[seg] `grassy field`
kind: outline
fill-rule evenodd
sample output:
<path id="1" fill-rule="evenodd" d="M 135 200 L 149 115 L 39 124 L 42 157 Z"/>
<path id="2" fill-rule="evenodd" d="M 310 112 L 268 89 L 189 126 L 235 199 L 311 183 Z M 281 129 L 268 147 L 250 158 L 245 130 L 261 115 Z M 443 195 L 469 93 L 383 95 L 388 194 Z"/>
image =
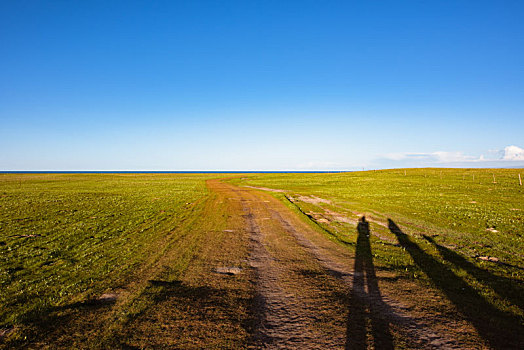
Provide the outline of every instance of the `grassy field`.
<path id="1" fill-rule="evenodd" d="M 340 209 L 357 213 L 373 213 L 377 216 L 396 218 L 414 229 L 417 223 L 424 224 L 424 228 L 439 231 L 438 242 L 456 244 L 469 255 L 485 255 L 497 257 L 507 262 L 524 267 L 524 186 L 519 186 L 518 173 L 524 174 L 524 170 L 440 169 L 401 169 L 395 170 L 324 174 L 275 174 L 244 177 L 242 181 L 237 178 L 236 183 L 288 190 L 290 194 L 313 195 L 330 200 Z M 305 211 L 314 206 L 309 203 L 298 201 Z M 515 270 L 515 276 L 520 276 L 520 272 Z M 495 173 L 496 184 L 492 182 Z"/>
<path id="2" fill-rule="evenodd" d="M 521 331 L 524 318 L 524 186 L 519 185 L 518 173 L 524 174 L 522 169 L 399 169 L 395 170 L 324 174 L 277 174 L 249 176 L 233 180 L 236 184 L 283 190 L 274 194 L 301 215 L 310 220 L 330 238 L 352 249 L 358 250 L 356 224 L 359 217 L 365 215 L 370 224 L 372 253 L 377 267 L 392 270 L 405 278 L 417 280 L 437 290 L 454 303 L 460 312 L 482 329 L 484 323 Z"/>
<path id="3" fill-rule="evenodd" d="M 219 174 L 2 174 L 0 178 L 0 338 L 8 339 L 6 346 L 44 348 L 43 344 L 58 344 L 63 347 L 94 348 L 122 347 L 126 344 L 148 348 L 171 340 L 174 347 L 197 348 L 212 344 L 216 347 L 242 347 L 250 336 L 250 304 L 254 295 L 252 273 L 245 272 L 233 279 L 212 273 L 213 266 L 244 266 L 249 252 L 249 234 L 241 201 L 235 201 L 218 191 L 211 192 L 205 180 L 227 177 Z M 312 227 L 357 255 L 363 248 L 378 269 L 392 271 L 402 279 L 416 282 L 439 293 L 480 332 L 481 337 L 496 344 L 497 338 L 490 329 L 504 329 L 520 333 L 524 318 L 524 186 L 519 186 L 518 175 L 523 169 L 398 169 L 394 170 L 323 174 L 262 174 L 226 175 L 233 184 L 281 190 L 271 193 Z M 362 248 L 362 233 L 356 229 L 362 215 L 368 220 L 370 245 Z M 100 311 L 108 305 L 114 305 L 106 312 Z"/>
<path id="4" fill-rule="evenodd" d="M 69 305 L 97 299 L 107 291 L 128 284 L 139 271 L 155 265 L 169 244 L 175 239 L 172 233 L 184 222 L 199 216 L 208 193 L 205 182 L 209 175 L 84 174 L 0 174 L 0 330 L 16 330 L 26 339 L 32 328 L 38 334 L 38 327 L 47 322 L 50 315 L 67 311 Z M 188 246 L 170 267 L 173 275 L 182 273 L 187 265 L 195 246 Z"/>

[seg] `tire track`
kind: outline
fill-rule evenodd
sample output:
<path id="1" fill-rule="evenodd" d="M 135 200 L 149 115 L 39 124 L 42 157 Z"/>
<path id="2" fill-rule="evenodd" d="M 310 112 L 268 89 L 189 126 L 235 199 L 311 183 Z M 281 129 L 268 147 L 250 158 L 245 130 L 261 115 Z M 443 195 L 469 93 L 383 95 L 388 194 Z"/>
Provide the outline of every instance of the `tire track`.
<path id="1" fill-rule="evenodd" d="M 284 349 L 310 349 L 343 348 L 344 336 L 334 337 L 318 330 L 315 326 L 322 317 L 318 313 L 318 309 L 304 301 L 295 291 L 304 283 L 292 268 L 286 266 L 279 255 L 278 248 L 275 244 L 271 244 L 269 235 L 285 233 L 285 230 L 264 230 L 258 222 L 266 223 L 270 213 L 264 201 L 249 192 L 237 189 L 232 189 L 241 202 L 251 240 L 250 247 L 249 265 L 254 269 L 256 278 L 255 284 L 257 293 L 255 311 L 257 315 L 256 328 L 251 348 Z M 297 246 L 291 249 L 302 249 Z M 315 289 L 312 285 L 307 287 Z M 326 299 L 325 304 L 330 302 Z"/>
<path id="2" fill-rule="evenodd" d="M 369 269 L 356 271 L 357 265 L 354 254 L 332 242 L 297 220 L 290 218 L 294 214 L 286 212 L 287 208 L 272 196 L 255 190 L 226 185 L 241 202 L 251 241 L 249 263 L 254 268 L 256 277 L 257 303 L 256 307 L 257 321 L 253 347 L 277 349 L 285 348 L 316 349 L 336 348 L 364 349 L 370 346 L 385 349 L 397 347 L 396 342 L 401 339 L 402 347 L 413 348 L 443 349 L 472 348 L 468 345 L 433 328 L 434 320 L 410 314 L 410 308 L 391 296 L 380 292 L 377 278 L 374 269 L 370 276 Z M 308 286 L 290 265 L 294 263 L 311 266 L 315 265 L 320 268 L 319 279 L 331 277 L 345 290 L 345 296 L 326 297 L 321 301 L 327 309 L 333 303 L 346 303 L 343 317 L 346 328 L 344 332 L 338 328 L 329 335 L 314 328 L 322 311 L 303 301 L 293 290 L 310 289 L 317 293 L 321 292 L 313 286 Z M 287 254 L 298 251 L 302 253 L 293 257 L 296 261 L 287 260 Z M 331 310 L 330 317 L 342 319 Z M 390 332 L 391 326 L 396 333 L 394 340 Z M 356 316 L 360 323 L 350 322 Z M 362 343 L 357 339 L 360 333 Z M 365 324 L 366 319 L 373 325 Z M 348 298 L 350 303 L 348 312 Z"/>

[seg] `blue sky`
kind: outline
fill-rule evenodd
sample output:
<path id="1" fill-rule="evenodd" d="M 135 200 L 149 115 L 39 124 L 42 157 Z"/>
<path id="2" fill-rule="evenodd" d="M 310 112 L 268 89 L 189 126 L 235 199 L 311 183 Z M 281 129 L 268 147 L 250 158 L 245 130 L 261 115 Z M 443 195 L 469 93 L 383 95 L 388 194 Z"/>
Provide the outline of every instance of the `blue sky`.
<path id="1" fill-rule="evenodd" d="M 415 166 L 524 166 L 524 1 L 130 1 L 0 1 L 0 170 L 331 170 Z"/>

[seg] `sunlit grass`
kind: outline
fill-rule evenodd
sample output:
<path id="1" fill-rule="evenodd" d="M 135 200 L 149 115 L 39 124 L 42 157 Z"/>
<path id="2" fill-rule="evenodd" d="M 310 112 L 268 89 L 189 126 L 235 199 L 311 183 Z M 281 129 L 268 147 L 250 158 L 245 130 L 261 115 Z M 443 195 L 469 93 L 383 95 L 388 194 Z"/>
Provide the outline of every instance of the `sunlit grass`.
<path id="1" fill-rule="evenodd" d="M 127 174 L 37 174 L 12 174 L 0 176 L 0 326 L 10 326 L 34 317 L 52 307 L 98 295 L 108 288 L 123 283 L 131 271 L 141 265 L 173 230 L 189 215 L 189 208 L 207 195 L 205 180 L 209 175 Z"/>

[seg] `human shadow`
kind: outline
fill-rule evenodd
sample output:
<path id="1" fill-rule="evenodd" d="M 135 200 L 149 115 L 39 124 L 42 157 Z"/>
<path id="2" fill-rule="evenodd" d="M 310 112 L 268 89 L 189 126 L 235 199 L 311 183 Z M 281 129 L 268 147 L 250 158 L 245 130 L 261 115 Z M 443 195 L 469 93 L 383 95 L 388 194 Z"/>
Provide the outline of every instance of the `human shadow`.
<path id="1" fill-rule="evenodd" d="M 74 324 L 80 319 L 86 319 L 96 313 L 100 313 L 110 308 L 115 304 L 116 300 L 111 298 L 92 298 L 86 300 L 55 306 L 51 305 L 30 310 L 19 317 L 14 327 L 23 329 L 24 333 L 24 337 L 17 337 L 8 340 L 0 339 L 0 349 L 7 348 L 35 348 L 35 344 L 45 339 L 59 342 L 64 340 L 64 336 L 73 337 L 79 329 Z M 63 348 L 64 346 L 57 343 L 53 345 L 57 348 Z"/>
<path id="2" fill-rule="evenodd" d="M 524 290 L 518 283 L 518 281 L 493 274 L 488 271 L 477 266 L 473 263 L 467 260 L 461 255 L 446 247 L 435 242 L 433 238 L 423 234 L 423 238 L 435 246 L 443 259 L 466 271 L 478 281 L 483 284 L 488 286 L 496 292 L 500 296 L 506 299 L 520 308 L 524 310 Z"/>
<path id="3" fill-rule="evenodd" d="M 389 309 L 382 299 L 375 270 L 369 237 L 369 225 L 364 216 L 360 220 L 357 227 L 358 234 L 356 248 L 352 288 L 350 296 L 349 313 L 347 322 L 346 341 L 346 349 L 368 349 L 368 325 L 374 348 L 379 349 L 393 349 L 394 347 L 388 319 L 385 310 Z"/>
<path id="4" fill-rule="evenodd" d="M 390 230 L 397 238 L 400 244 L 410 255 L 416 264 L 446 296 L 455 306 L 460 313 L 475 327 L 479 335 L 489 344 L 490 348 L 499 349 L 524 349 L 524 331 L 520 320 L 513 314 L 500 310 L 490 303 L 476 290 L 444 264 L 438 261 L 432 256 L 426 252 L 397 226 L 392 220 L 388 218 L 388 226 Z"/>
<path id="5" fill-rule="evenodd" d="M 82 301 L 80 301 L 58 306 L 49 306 L 32 310 L 26 313 L 20 317 L 19 321 L 21 324 L 30 325 L 33 327 L 38 327 L 44 329 L 52 329 L 58 323 L 62 323 L 70 317 L 70 312 L 80 313 L 86 313 L 99 311 L 101 309 L 108 308 L 115 304 L 116 299 L 110 298 L 93 298 Z"/>
<path id="6" fill-rule="evenodd" d="M 149 281 L 146 287 L 136 299 L 126 305 L 128 309 L 145 306 L 140 311 L 127 314 L 125 320 L 126 326 L 121 330 L 114 330 L 110 335 L 100 341 L 100 348 L 117 349 L 138 349 L 132 344 L 127 344 L 130 338 L 130 332 L 134 332 L 132 337 L 140 337 L 144 339 L 149 337 L 148 329 L 132 328 L 142 321 L 147 322 L 157 306 L 182 310 L 176 317 L 185 316 L 211 323 L 216 319 L 217 325 L 227 320 L 232 324 L 238 324 L 252 334 L 253 321 L 249 319 L 244 319 L 239 316 L 239 310 L 250 308 L 252 300 L 246 298 L 242 291 L 231 288 L 216 288 L 206 285 L 193 286 L 178 280 L 165 280 L 155 279 Z M 91 346 L 89 337 L 103 335 L 104 329 L 99 328 L 112 325 L 104 320 L 109 314 L 117 302 L 117 298 L 91 298 L 86 300 L 67 304 L 39 309 L 25 315 L 20 323 L 28 329 L 24 334 L 28 339 L 15 339 L 7 344 L 8 348 L 37 348 L 36 343 L 44 339 L 54 348 L 68 348 L 71 342 L 76 342 L 86 348 Z M 164 348 L 164 338 L 150 339 L 153 348 Z M 108 322 L 112 322 L 113 318 L 108 318 Z M 3 345 L 0 338 L 0 350 Z M 165 322 L 169 322 L 170 318 L 166 318 Z M 99 324 L 98 319 L 103 320 Z"/>
<path id="7" fill-rule="evenodd" d="M 237 311 L 238 303 L 243 303 L 245 308 L 249 306 L 249 301 L 242 299 L 239 295 L 241 291 L 231 288 L 217 288 L 207 285 L 195 286 L 189 285 L 178 280 L 171 281 L 157 280 L 149 280 L 150 285 L 155 289 L 150 289 L 143 294 L 147 294 L 150 299 L 154 301 L 153 307 L 161 303 L 169 302 L 174 305 L 178 304 L 192 309 L 192 316 L 202 316 L 202 318 L 209 318 L 208 310 L 213 309 L 220 309 L 222 318 L 238 319 Z"/>

